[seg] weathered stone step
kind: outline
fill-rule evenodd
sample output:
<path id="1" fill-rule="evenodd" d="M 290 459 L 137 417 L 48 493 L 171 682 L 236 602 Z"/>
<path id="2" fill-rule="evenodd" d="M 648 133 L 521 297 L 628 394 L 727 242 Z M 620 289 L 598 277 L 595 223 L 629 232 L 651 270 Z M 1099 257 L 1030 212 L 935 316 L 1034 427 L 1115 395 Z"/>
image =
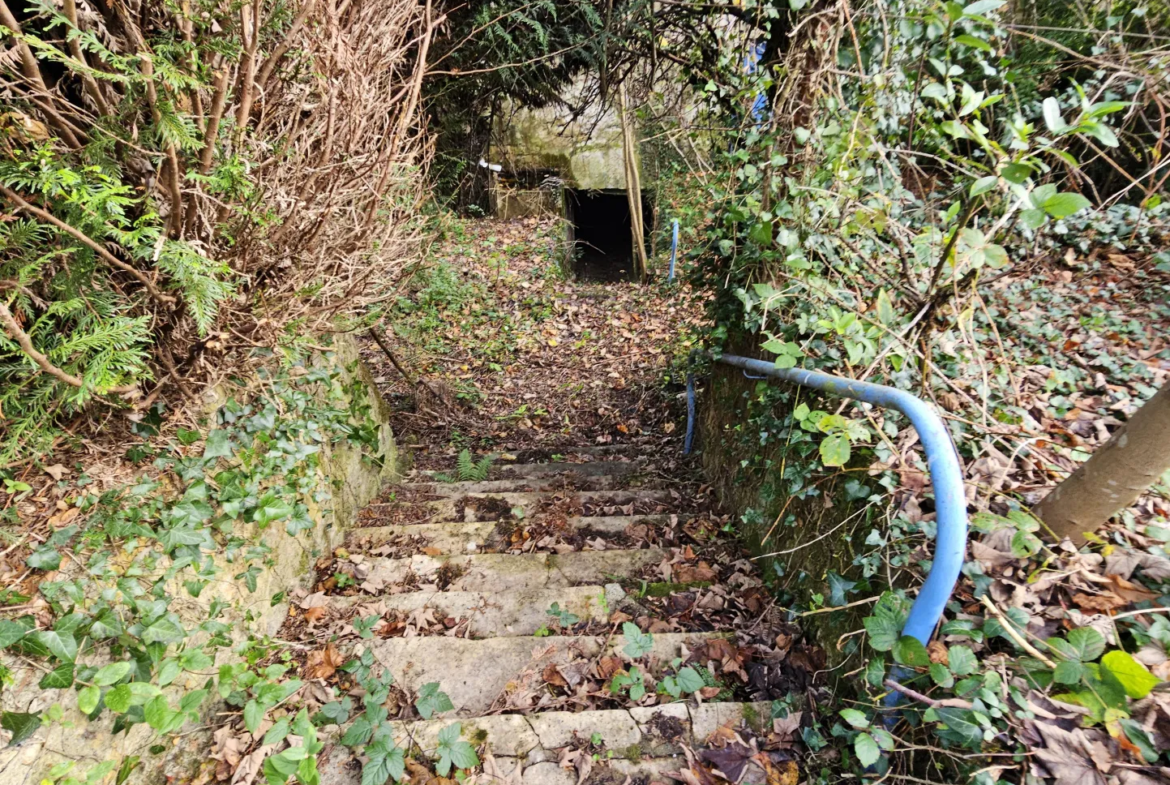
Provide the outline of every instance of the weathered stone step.
<path id="1" fill-rule="evenodd" d="M 676 782 L 678 771 L 689 768 L 685 759 L 680 755 L 673 757 L 657 757 L 636 759 L 612 758 L 599 760 L 590 772 L 589 781 L 599 783 L 629 783 Z M 517 765 L 522 767 L 520 785 L 577 785 L 577 772 L 563 768 L 555 760 L 525 765 L 518 759 L 502 759 L 496 766 L 503 772 L 515 772 Z M 736 785 L 764 785 L 769 782 L 764 769 L 754 761 L 748 761 Z"/>
<path id="2" fill-rule="evenodd" d="M 700 746 L 720 727 L 738 728 L 742 722 L 760 733 L 771 729 L 771 703 L 693 703 L 680 701 L 661 705 L 623 709 L 574 712 L 554 711 L 524 715 L 507 714 L 461 719 L 462 738 L 476 744 L 486 745 L 486 750 L 498 758 L 521 758 L 529 766 L 559 759 L 558 750 L 574 743 L 575 738 L 589 740 L 596 735 L 613 758 L 633 761 L 681 754 L 681 745 Z M 424 721 L 390 723 L 396 743 L 406 749 L 412 744 L 425 752 L 438 747 L 438 733 L 451 724 L 450 717 Z"/>
<path id="3" fill-rule="evenodd" d="M 566 489 L 572 490 L 574 482 L 587 485 L 590 490 L 607 490 L 620 489 L 629 485 L 632 474 L 618 475 L 597 474 L 585 476 L 576 476 L 571 473 L 563 473 L 558 475 L 541 477 L 524 477 L 478 481 L 438 482 L 415 482 L 405 483 L 404 487 L 442 496 L 461 496 L 469 494 L 544 492 Z"/>
<path id="4" fill-rule="evenodd" d="M 580 476 L 619 475 L 634 473 L 646 469 L 646 464 L 639 459 L 631 460 L 601 460 L 581 462 L 557 461 L 537 463 L 511 463 L 501 460 L 494 463 L 490 471 L 490 476 L 505 479 L 528 477 L 536 478 L 568 474 Z M 435 471 L 418 471 L 421 478 L 435 479 L 436 475 L 449 475 L 450 473 Z"/>
<path id="5" fill-rule="evenodd" d="M 424 502 L 433 512 L 432 522 L 454 521 L 493 521 L 517 517 L 515 510 L 520 510 L 526 517 L 530 517 L 538 511 L 540 503 L 551 498 L 550 493 L 528 492 L 511 493 L 470 493 L 460 497 Z M 613 490 L 609 491 L 588 491 L 572 492 L 571 496 L 584 504 L 624 507 L 633 505 L 664 507 L 672 503 L 678 504 L 679 500 L 673 492 L 662 490 Z M 400 502 L 386 502 L 369 505 L 373 509 L 396 506 Z"/>
<path id="6" fill-rule="evenodd" d="M 563 554 L 536 553 L 528 554 L 479 554 L 467 556 L 433 556 L 419 555 L 398 559 L 373 559 L 364 581 L 381 589 L 410 580 L 421 585 L 435 584 L 443 590 L 497 592 L 603 584 L 612 581 L 613 577 L 632 576 L 648 565 L 660 563 L 667 555 L 662 549 L 653 548 L 638 550 L 581 551 Z"/>
<path id="7" fill-rule="evenodd" d="M 477 640 L 442 636 L 376 639 L 369 644 L 376 659 L 394 676 L 396 684 L 413 693 L 426 684 L 437 681 L 450 698 L 458 715 L 472 717 L 486 713 L 499 699 L 503 705 L 505 690 L 539 689 L 544 683 L 542 673 L 550 665 L 566 665 L 621 651 L 626 643 L 625 636 L 605 637 L 596 636 L 502 637 Z M 690 650 L 703 639 L 722 636 L 709 633 L 665 633 L 653 635 L 650 656 L 663 663 L 682 655 L 684 646 Z"/>
<path id="8" fill-rule="evenodd" d="M 494 549 L 506 547 L 507 543 L 506 534 L 499 531 L 499 522 L 486 521 L 470 523 L 453 522 L 420 524 L 405 524 L 353 529 L 351 539 L 356 542 L 367 540 L 373 545 L 393 541 L 401 537 L 420 536 L 426 540 L 426 547 L 436 550 L 441 555 L 474 553 L 483 551 L 490 546 Z M 632 525 L 662 526 L 667 523 L 669 516 L 663 515 L 572 517 L 565 522 L 569 528 L 604 537 L 623 534 Z"/>
<path id="9" fill-rule="evenodd" d="M 343 606 L 361 605 L 364 613 L 377 613 L 381 615 L 394 611 L 409 613 L 424 609 L 433 610 L 435 619 L 450 618 L 469 620 L 471 637 L 529 636 L 553 624 L 553 618 L 547 612 L 555 602 L 559 609 L 576 615 L 582 621 L 605 622 L 608 606 L 604 587 L 598 584 L 550 589 L 478 592 L 472 591 L 417 591 L 373 597 L 362 596 L 330 598 L 330 605 Z"/>

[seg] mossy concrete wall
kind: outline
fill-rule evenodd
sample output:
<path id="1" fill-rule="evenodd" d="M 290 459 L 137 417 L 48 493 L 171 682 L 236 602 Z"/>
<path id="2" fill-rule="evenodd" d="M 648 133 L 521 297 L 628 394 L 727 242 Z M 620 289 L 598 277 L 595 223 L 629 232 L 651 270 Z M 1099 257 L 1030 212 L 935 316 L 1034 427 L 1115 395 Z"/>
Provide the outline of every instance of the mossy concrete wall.
<path id="1" fill-rule="evenodd" d="M 752 403 L 759 380 L 747 379 L 740 370 L 714 363 L 702 394 L 697 441 L 705 474 L 717 492 L 724 507 L 733 512 L 738 533 L 748 550 L 759 559 L 763 573 L 773 577 L 776 590 L 794 598 L 792 602 L 808 609 L 812 595 L 822 594 L 827 605 L 830 597 L 828 574 L 831 570 L 846 578 L 856 572 L 852 565 L 870 525 L 863 515 L 857 515 L 858 504 L 846 500 L 839 474 L 814 476 L 818 494 L 804 498 L 790 497 L 789 484 L 781 474 L 791 461 L 806 461 L 811 459 L 785 454 L 785 440 L 775 438 L 762 445 L 758 425 L 751 420 L 762 404 Z M 842 664 L 856 648 L 856 638 L 841 637 L 861 628 L 865 607 L 814 614 L 796 620 L 826 652 L 831 668 Z M 836 674 L 850 670 L 837 667 Z"/>
<path id="2" fill-rule="evenodd" d="M 580 79 L 565 91 L 566 104 L 555 104 L 537 109 L 507 108 L 499 114 L 494 131 L 490 161 L 504 165 L 506 171 L 539 170 L 554 170 L 569 188 L 584 190 L 625 190 L 627 186 L 624 161 L 622 126 L 616 104 L 611 102 L 576 115 L 570 107 L 584 102 L 585 79 Z M 653 173 L 640 169 L 641 184 L 644 189 L 653 185 Z M 631 117 L 638 107 L 630 107 Z"/>
<path id="3" fill-rule="evenodd" d="M 221 579 L 208 585 L 197 599 L 189 596 L 176 577 L 171 608 L 186 622 L 197 624 L 207 617 L 207 610 L 214 599 L 227 605 L 219 620 L 231 626 L 238 641 L 250 634 L 275 636 L 288 613 L 287 600 L 273 604 L 273 597 L 307 585 L 315 559 L 339 545 L 362 507 L 377 496 L 384 483 L 394 480 L 399 473 L 399 454 L 388 420 L 389 411 L 359 354 L 357 343 L 350 335 L 336 335 L 331 359 L 320 355 L 314 362 L 338 369 L 341 377 L 334 382 L 365 396 L 378 427 L 378 448 L 374 455 L 347 442 L 322 445 L 318 485 L 330 492 L 330 498 L 317 504 L 310 496 L 303 499 L 316 526 L 293 537 L 278 523 L 263 531 L 263 542 L 272 549 L 270 565 L 260 573 L 254 593 L 230 577 L 239 569 L 217 558 Z M 223 706 L 211 700 L 205 706 L 205 729 L 181 736 L 162 753 L 153 756 L 148 749 L 161 741 L 146 724 L 137 724 L 124 733 L 112 734 L 113 715 L 108 711 L 91 723 L 77 710 L 75 690 L 43 690 L 37 684 L 43 672 L 3 654 L 0 661 L 12 670 L 16 681 L 4 689 L 0 702 L 5 711 L 38 712 L 57 702 L 64 711 L 61 720 L 44 724 L 34 736 L 18 747 L 0 750 L 0 782 L 4 785 L 38 785 L 52 766 L 67 761 L 75 761 L 78 773 L 107 760 L 121 761 L 136 755 L 142 760 L 127 781 L 131 785 L 178 785 L 198 780 L 211 746 L 210 728 L 218 724 L 216 714 Z M 174 688 L 184 691 L 201 688 L 209 677 L 185 672 Z M 207 402 L 211 411 L 227 400 L 223 389 L 210 391 Z M 239 524 L 236 533 L 253 540 L 260 536 L 252 524 Z M 220 649 L 216 665 L 234 658 L 228 650 Z"/>

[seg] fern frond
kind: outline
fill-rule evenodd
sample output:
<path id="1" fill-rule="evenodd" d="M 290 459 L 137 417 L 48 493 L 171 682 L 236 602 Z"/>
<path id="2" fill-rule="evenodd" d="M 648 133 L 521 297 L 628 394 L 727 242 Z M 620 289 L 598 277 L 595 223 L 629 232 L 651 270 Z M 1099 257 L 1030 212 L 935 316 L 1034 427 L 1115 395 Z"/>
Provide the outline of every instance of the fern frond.
<path id="1" fill-rule="evenodd" d="M 471 456 L 470 450 L 465 448 L 458 456 L 457 461 L 457 469 L 460 480 L 465 481 L 473 480 L 476 472 L 476 465 Z"/>
<path id="2" fill-rule="evenodd" d="M 480 461 L 475 464 L 474 477 L 475 481 L 481 482 L 486 480 L 494 460 L 493 456 L 489 455 L 483 457 Z"/>

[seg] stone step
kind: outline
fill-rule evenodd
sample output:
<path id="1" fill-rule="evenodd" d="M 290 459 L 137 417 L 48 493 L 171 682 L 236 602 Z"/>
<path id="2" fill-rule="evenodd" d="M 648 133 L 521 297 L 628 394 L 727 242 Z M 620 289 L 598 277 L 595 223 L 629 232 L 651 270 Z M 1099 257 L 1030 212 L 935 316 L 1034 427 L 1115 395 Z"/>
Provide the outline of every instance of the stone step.
<path id="1" fill-rule="evenodd" d="M 588 781 L 596 783 L 668 783 L 681 779 L 677 773 L 688 768 L 687 760 L 681 754 L 673 757 L 629 759 L 616 757 L 597 761 L 591 770 Z M 554 760 L 526 765 L 518 759 L 501 759 L 496 763 L 498 770 L 509 773 L 516 783 L 515 775 L 517 767 L 521 767 L 520 785 L 577 785 L 578 775 L 574 770 L 563 768 Z M 754 761 L 748 761 L 736 785 L 771 785 L 763 768 Z"/>
<path id="2" fill-rule="evenodd" d="M 395 525 L 359 528 L 351 531 L 350 541 L 359 542 L 368 540 L 371 545 L 394 541 L 403 537 L 419 536 L 425 540 L 425 547 L 436 549 L 441 555 L 474 553 L 489 550 L 503 549 L 507 545 L 506 530 L 500 531 L 500 522 L 486 521 L 470 523 L 455 522 Z M 668 515 L 637 515 L 623 516 L 571 517 L 565 524 L 575 530 L 602 537 L 623 534 L 630 525 L 665 526 L 669 519 Z"/>
<path id="3" fill-rule="evenodd" d="M 559 609 L 576 615 L 584 622 L 605 622 L 609 608 L 604 587 L 598 584 L 550 589 L 531 589 L 502 592 L 450 591 L 419 591 L 377 596 L 330 597 L 328 602 L 335 607 L 361 606 L 360 615 L 381 614 L 394 611 L 409 613 L 424 609 L 432 609 L 435 620 L 451 617 L 459 620 L 468 619 L 470 624 L 469 633 L 474 639 L 507 636 L 531 636 L 539 630 L 553 625 L 553 617 L 546 612 L 555 602 Z"/>
<path id="4" fill-rule="evenodd" d="M 537 553 L 527 554 L 487 554 L 439 556 L 416 555 L 409 558 L 391 559 L 371 559 L 369 570 L 363 580 L 378 594 L 386 588 L 409 580 L 423 586 L 431 584 L 441 585 L 443 590 L 497 592 L 603 584 L 612 582 L 613 578 L 633 576 L 648 565 L 661 563 L 666 557 L 666 551 L 655 548 L 636 550 L 581 551 L 562 554 Z"/>
<path id="5" fill-rule="evenodd" d="M 647 464 L 640 460 L 601 460 L 581 462 L 558 461 L 538 463 L 511 463 L 501 460 L 492 465 L 490 476 L 503 479 L 548 477 L 567 474 L 586 477 L 602 475 L 624 475 L 641 471 L 647 468 Z M 433 471 L 420 471 L 419 476 L 431 479 L 445 473 Z"/>
<path id="6" fill-rule="evenodd" d="M 560 749 L 573 744 L 576 739 L 590 740 L 596 735 L 613 758 L 633 761 L 681 754 L 681 745 L 700 746 L 722 725 L 735 730 L 743 723 L 760 733 L 771 729 L 771 703 L 695 703 L 690 700 L 628 709 L 579 711 L 555 711 L 526 714 L 503 714 L 461 719 L 462 738 L 485 749 L 497 758 L 521 758 L 529 765 L 558 760 Z M 452 717 L 410 722 L 392 722 L 391 727 L 397 745 L 407 750 L 412 745 L 425 752 L 438 746 L 438 733 L 453 723 Z"/>
<path id="7" fill-rule="evenodd" d="M 608 490 L 624 488 L 630 484 L 632 473 L 620 476 L 616 475 L 599 474 L 580 476 L 569 472 L 551 476 L 537 477 L 522 477 L 479 481 L 433 482 L 422 481 L 405 483 L 403 487 L 428 493 L 446 496 L 460 496 L 472 494 L 543 492 L 566 490 L 575 490 L 572 486 L 576 484 L 587 485 L 589 490 Z"/>
<path id="8" fill-rule="evenodd" d="M 541 638 L 501 637 L 477 640 L 443 636 L 376 639 L 368 643 L 376 660 L 390 671 L 398 686 L 414 694 L 427 683 L 438 682 L 451 699 L 456 715 L 467 717 L 479 716 L 492 709 L 499 699 L 502 708 L 506 691 L 539 690 L 544 683 L 542 673 L 550 665 L 563 665 L 620 652 L 627 642 L 623 635 L 607 637 L 596 636 L 550 636 Z M 665 633 L 653 635 L 649 657 L 667 663 L 704 639 L 722 636 L 709 633 Z"/>
<path id="9" fill-rule="evenodd" d="M 495 521 L 516 517 L 516 510 L 520 510 L 528 518 L 538 512 L 540 503 L 552 497 L 549 493 L 529 492 L 510 493 L 471 493 L 458 497 L 425 502 L 426 507 L 434 511 L 430 522 L 458 521 L 470 522 Z M 679 500 L 673 492 L 662 490 L 614 490 L 610 491 L 586 491 L 574 492 L 570 495 L 584 504 L 625 507 L 631 504 L 652 507 L 664 508 L 671 504 L 678 504 Z M 372 509 L 396 506 L 400 502 L 385 502 L 368 505 Z M 654 512 L 666 512 L 662 509 Z"/>

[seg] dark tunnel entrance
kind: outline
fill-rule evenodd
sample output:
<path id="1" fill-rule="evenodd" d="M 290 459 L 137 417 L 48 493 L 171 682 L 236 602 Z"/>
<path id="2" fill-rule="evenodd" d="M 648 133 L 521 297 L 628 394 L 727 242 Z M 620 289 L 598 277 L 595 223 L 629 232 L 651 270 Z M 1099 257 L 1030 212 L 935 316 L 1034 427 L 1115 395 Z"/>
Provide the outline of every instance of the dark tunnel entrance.
<path id="1" fill-rule="evenodd" d="M 572 270 L 578 279 L 610 282 L 636 279 L 632 243 L 632 221 L 627 193 L 623 190 L 585 191 L 566 190 L 566 211 L 573 251 Z M 653 224 L 652 204 L 644 192 L 642 197 L 643 233 Z"/>

